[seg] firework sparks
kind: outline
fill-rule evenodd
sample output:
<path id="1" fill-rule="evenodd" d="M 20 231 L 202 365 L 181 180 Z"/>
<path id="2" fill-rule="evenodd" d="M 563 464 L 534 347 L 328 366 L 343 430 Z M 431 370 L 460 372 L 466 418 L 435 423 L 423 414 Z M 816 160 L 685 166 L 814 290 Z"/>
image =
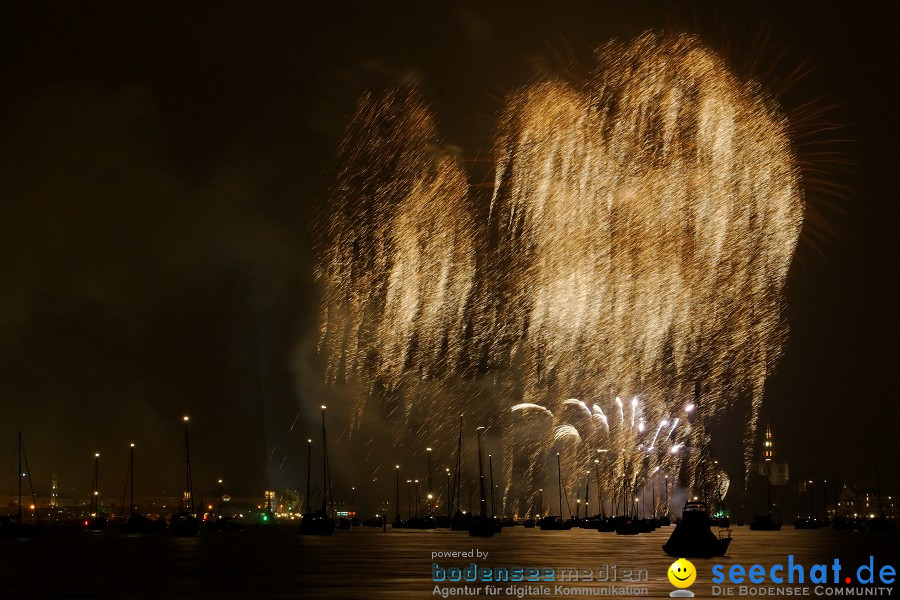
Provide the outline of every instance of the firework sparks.
<path id="1" fill-rule="evenodd" d="M 526 398 L 569 395 L 640 394 L 632 400 L 627 421 L 632 425 L 664 419 L 667 399 L 682 410 L 698 395 L 690 447 L 703 446 L 707 420 L 744 393 L 751 397 L 748 437 L 753 433 L 765 378 L 778 356 L 784 333 L 781 293 L 802 222 L 803 200 L 785 121 L 752 85 L 739 81 L 719 57 L 690 35 L 668 38 L 646 35 L 629 44 L 610 44 L 596 53 L 598 66 L 590 79 L 580 84 L 548 79 L 512 95 L 502 121 L 491 213 L 498 221 L 500 255 L 510 262 L 503 285 L 512 290 L 513 301 L 503 313 L 505 329 L 528 332 L 515 346 L 490 345 L 494 353 L 519 353 L 526 378 Z M 621 400 L 616 400 L 621 422 L 627 422 Z"/>
<path id="2" fill-rule="evenodd" d="M 327 240 L 317 274 L 324 285 L 321 326 L 321 346 L 328 359 L 327 381 L 360 379 L 371 385 L 375 380 L 391 388 L 398 385 L 405 373 L 415 373 L 425 380 L 454 363 L 463 334 L 463 313 L 474 275 L 473 226 L 466 203 L 469 185 L 457 161 L 440 150 L 434 118 L 413 90 L 397 90 L 377 101 L 365 96 L 338 152 L 342 168 L 323 235 Z M 366 394 L 362 395 L 356 412 L 362 413 Z"/>
<path id="3" fill-rule="evenodd" d="M 505 433 L 504 473 L 526 489 L 540 489 L 548 450 L 555 443 L 575 444 L 580 450 L 566 453 L 566 469 L 575 474 L 592 468 L 594 447 L 623 448 L 624 470 L 634 479 L 660 467 L 674 474 L 683 457 L 695 453 L 685 481 L 696 488 L 709 418 L 741 397 L 750 397 L 747 436 L 753 436 L 765 378 L 775 365 L 783 342 L 782 291 L 803 218 L 803 197 L 786 121 L 754 84 L 738 80 L 720 57 L 690 36 L 661 37 L 647 34 L 628 44 L 611 43 L 598 51 L 593 75 L 581 83 L 548 78 L 510 96 L 497 139 L 494 190 L 483 237 L 492 242 L 480 250 L 465 176 L 456 161 L 440 149 L 433 117 L 413 91 L 396 91 L 377 101 L 364 97 L 339 151 L 341 172 L 332 198 L 317 275 L 323 286 L 321 350 L 327 358 L 327 381 L 362 381 L 356 412 L 358 421 L 368 398 L 409 385 L 433 384 L 460 398 L 453 409 L 486 411 Z M 427 424 L 412 428 L 417 435 L 444 427 L 450 407 L 431 403 Z M 542 414 L 552 418 L 527 436 L 514 428 L 537 427 L 535 419 L 510 419 L 507 398 L 517 401 L 510 412 Z M 475 402 L 458 390 L 474 377 L 491 381 Z M 407 394 L 404 410 L 389 413 L 408 428 L 418 394 Z M 612 399 L 620 418 L 611 424 L 601 407 Z M 612 474 L 614 453 L 603 454 L 599 466 Z M 574 397 L 597 399 L 592 409 Z M 621 397 L 631 397 L 628 419 Z"/>

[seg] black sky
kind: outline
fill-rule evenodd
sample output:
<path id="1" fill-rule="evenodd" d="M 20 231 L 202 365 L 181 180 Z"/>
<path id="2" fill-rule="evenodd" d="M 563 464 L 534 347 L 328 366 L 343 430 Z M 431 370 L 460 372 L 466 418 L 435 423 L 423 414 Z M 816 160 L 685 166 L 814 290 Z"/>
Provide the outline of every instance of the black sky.
<path id="1" fill-rule="evenodd" d="M 314 343 L 315 295 L 311 272 L 310 228 L 327 195 L 337 141 L 360 93 L 415 80 L 438 115 L 443 137 L 468 160 L 474 185 L 486 178 L 494 124 L 504 95 L 569 56 L 588 62 L 592 46 L 674 24 L 702 35 L 744 74 L 755 58 L 771 68 L 764 85 L 804 63 L 815 68 L 780 97 L 788 111 L 806 101 L 835 106 L 827 118 L 844 126 L 823 137 L 852 167 L 824 165 L 832 182 L 850 188 L 837 210 L 825 209 L 834 232 L 821 255 L 804 245 L 793 268 L 788 293 L 789 345 L 778 371 L 769 382 L 763 415 L 774 424 L 783 455 L 800 476 L 835 477 L 868 486 L 877 460 L 885 479 L 899 483 L 897 388 L 897 145 L 898 23 L 890 2 L 740 2 L 684 4 L 618 1 L 557 3 L 329 3 L 328 8 L 300 3 L 5 3 L 0 10 L 0 423 L 1 471 L 13 486 L 16 428 L 24 429 L 36 480 L 57 473 L 65 486 L 88 488 L 93 451 L 109 456 L 109 476 L 119 485 L 129 441 L 137 441 L 147 487 L 166 492 L 180 482 L 180 415 L 194 416 L 199 479 L 225 478 L 252 492 L 267 483 L 296 485 L 305 422 L 290 436 L 289 428 L 300 407 L 316 406 L 313 368 L 307 364 Z"/>

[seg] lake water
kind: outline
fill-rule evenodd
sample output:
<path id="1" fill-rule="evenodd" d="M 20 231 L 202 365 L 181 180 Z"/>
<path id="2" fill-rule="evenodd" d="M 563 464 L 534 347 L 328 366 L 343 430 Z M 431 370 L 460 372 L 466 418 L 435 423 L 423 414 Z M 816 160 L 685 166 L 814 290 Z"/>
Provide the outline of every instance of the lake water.
<path id="1" fill-rule="evenodd" d="M 596 574 L 615 565 L 618 579 L 628 569 L 646 569 L 647 582 L 597 581 L 563 584 L 567 587 L 641 587 L 649 597 L 668 597 L 673 588 L 665 574 L 673 560 L 660 550 L 671 530 L 666 528 L 632 537 L 586 530 L 547 532 L 519 527 L 507 528 L 495 538 L 470 538 L 465 532 L 389 530 L 357 528 L 328 537 L 300 536 L 295 527 L 281 526 L 228 533 L 203 532 L 197 538 L 176 538 L 163 534 L 145 536 L 46 530 L 35 540 L 0 540 L 0 561 L 3 581 L 0 598 L 222 598 L 387 599 L 435 597 L 431 566 L 434 561 L 445 567 L 463 567 L 475 562 L 482 566 L 592 569 Z M 787 563 L 788 554 L 794 554 L 794 562 L 806 566 L 807 587 L 810 567 L 815 564 L 830 565 L 838 558 L 842 566 L 841 579 L 874 556 L 876 571 L 885 563 L 897 567 L 898 535 L 844 531 L 784 529 L 780 532 L 755 532 L 741 526 L 733 529 L 733 541 L 726 558 L 692 560 L 699 574 L 691 589 L 699 597 L 712 597 L 712 565 L 722 563 L 726 573 L 732 564 L 773 566 Z M 432 558 L 432 552 L 473 551 L 487 552 L 487 559 Z M 551 593 L 524 596 L 528 598 L 563 597 L 555 593 L 555 583 L 529 584 L 550 586 Z M 485 584 L 468 584 L 470 589 L 482 588 L 478 597 L 486 597 Z M 499 584 L 501 598 L 510 584 Z M 443 587 L 460 587 L 466 584 L 442 583 Z"/>

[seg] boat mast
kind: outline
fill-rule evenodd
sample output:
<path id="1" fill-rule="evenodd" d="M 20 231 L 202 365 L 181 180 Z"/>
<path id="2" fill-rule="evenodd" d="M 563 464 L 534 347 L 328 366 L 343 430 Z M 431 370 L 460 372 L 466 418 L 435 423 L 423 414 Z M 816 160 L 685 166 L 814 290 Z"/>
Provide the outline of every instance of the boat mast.
<path id="1" fill-rule="evenodd" d="M 560 515 L 560 519 L 562 519 L 563 512 L 562 511 L 562 495 L 563 491 L 562 487 L 561 464 L 560 453 L 557 453 L 558 473 L 558 483 L 559 497 Z"/>
<path id="2" fill-rule="evenodd" d="M 22 522 L 22 507 L 21 499 L 22 495 L 21 491 L 22 475 L 22 439 L 21 430 L 18 433 L 18 468 L 17 472 L 18 488 L 18 523 Z"/>
<path id="3" fill-rule="evenodd" d="M 331 488 L 331 481 L 329 476 L 328 467 L 327 442 L 325 424 L 325 413 L 326 405 L 321 405 L 322 415 L 323 454 L 323 479 L 325 490 L 323 496 L 322 512 L 325 513 L 327 505 L 328 507 L 327 501 L 330 497 L 331 516 L 334 517 L 334 511 L 333 494 Z"/>
<path id="4" fill-rule="evenodd" d="M 184 416 L 185 430 L 185 442 L 186 464 L 186 481 L 188 496 L 188 502 L 186 508 L 192 516 L 194 512 L 192 486 L 191 459 L 190 461 L 189 439 L 188 430 L 189 416 Z"/>
<path id="5" fill-rule="evenodd" d="M 484 481 L 482 461 L 481 438 L 481 431 L 485 427 L 478 427 L 476 431 L 477 432 L 478 450 L 479 475 L 480 489 L 480 514 L 483 518 L 485 515 L 485 498 Z"/>
<path id="6" fill-rule="evenodd" d="M 95 465 L 93 479 L 93 494 L 91 508 L 94 517 L 99 517 L 99 500 L 98 496 L 99 478 L 99 453 L 95 453 Z"/>
<path id="7" fill-rule="evenodd" d="M 129 515 L 133 520 L 134 514 L 134 510 L 135 506 L 134 501 L 134 449 L 135 445 L 131 442 L 130 449 L 130 462 L 129 466 L 130 478 L 130 502 Z"/>
<path id="8" fill-rule="evenodd" d="M 590 479 L 588 474 L 586 485 L 585 496 L 585 518 L 587 519 L 589 516 L 589 489 Z"/>
<path id="9" fill-rule="evenodd" d="M 395 468 L 396 477 L 395 478 L 395 498 L 396 518 L 395 523 L 400 524 L 401 518 L 400 520 L 399 489 L 399 473 L 400 465 L 398 464 Z"/>
<path id="10" fill-rule="evenodd" d="M 493 474 L 492 465 L 492 456 L 493 455 L 489 454 L 489 466 L 490 480 L 491 492 L 490 496 L 491 500 L 491 517 L 494 518 L 496 517 L 495 511 L 494 488 Z"/>
<path id="11" fill-rule="evenodd" d="M 457 508 L 457 513 L 461 507 L 461 457 L 463 416 L 461 413 L 458 434 L 458 445 L 455 469 L 456 489 L 455 501 Z"/>
<path id="12" fill-rule="evenodd" d="M 311 489 L 310 485 L 311 477 L 311 446 L 312 442 L 311 437 L 308 441 L 308 450 L 307 473 L 306 500 L 307 508 L 307 514 L 311 514 L 311 499 L 310 501 Z"/>
<path id="13" fill-rule="evenodd" d="M 33 485 L 30 469 L 27 458 L 27 453 L 25 452 L 24 443 L 22 440 L 21 431 L 18 434 L 19 447 L 18 458 L 18 471 L 17 475 L 18 485 L 18 518 L 20 524 L 22 519 L 21 496 L 21 480 L 23 476 L 21 467 L 23 458 L 25 463 L 25 468 L 29 481 L 29 486 L 34 507 L 34 516 L 36 521 L 38 518 L 38 512 L 36 496 Z"/>

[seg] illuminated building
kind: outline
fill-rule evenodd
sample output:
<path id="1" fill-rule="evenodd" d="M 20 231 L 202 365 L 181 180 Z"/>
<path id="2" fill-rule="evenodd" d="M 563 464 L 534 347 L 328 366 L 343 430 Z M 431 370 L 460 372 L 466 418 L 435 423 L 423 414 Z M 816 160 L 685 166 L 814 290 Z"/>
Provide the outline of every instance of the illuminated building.
<path id="1" fill-rule="evenodd" d="M 762 451 L 762 459 L 757 465 L 758 473 L 768 478 L 770 485 L 777 486 L 783 486 L 789 481 L 789 464 L 776 461 L 775 444 L 774 438 L 772 433 L 771 426 L 767 424 L 765 430 Z"/>

